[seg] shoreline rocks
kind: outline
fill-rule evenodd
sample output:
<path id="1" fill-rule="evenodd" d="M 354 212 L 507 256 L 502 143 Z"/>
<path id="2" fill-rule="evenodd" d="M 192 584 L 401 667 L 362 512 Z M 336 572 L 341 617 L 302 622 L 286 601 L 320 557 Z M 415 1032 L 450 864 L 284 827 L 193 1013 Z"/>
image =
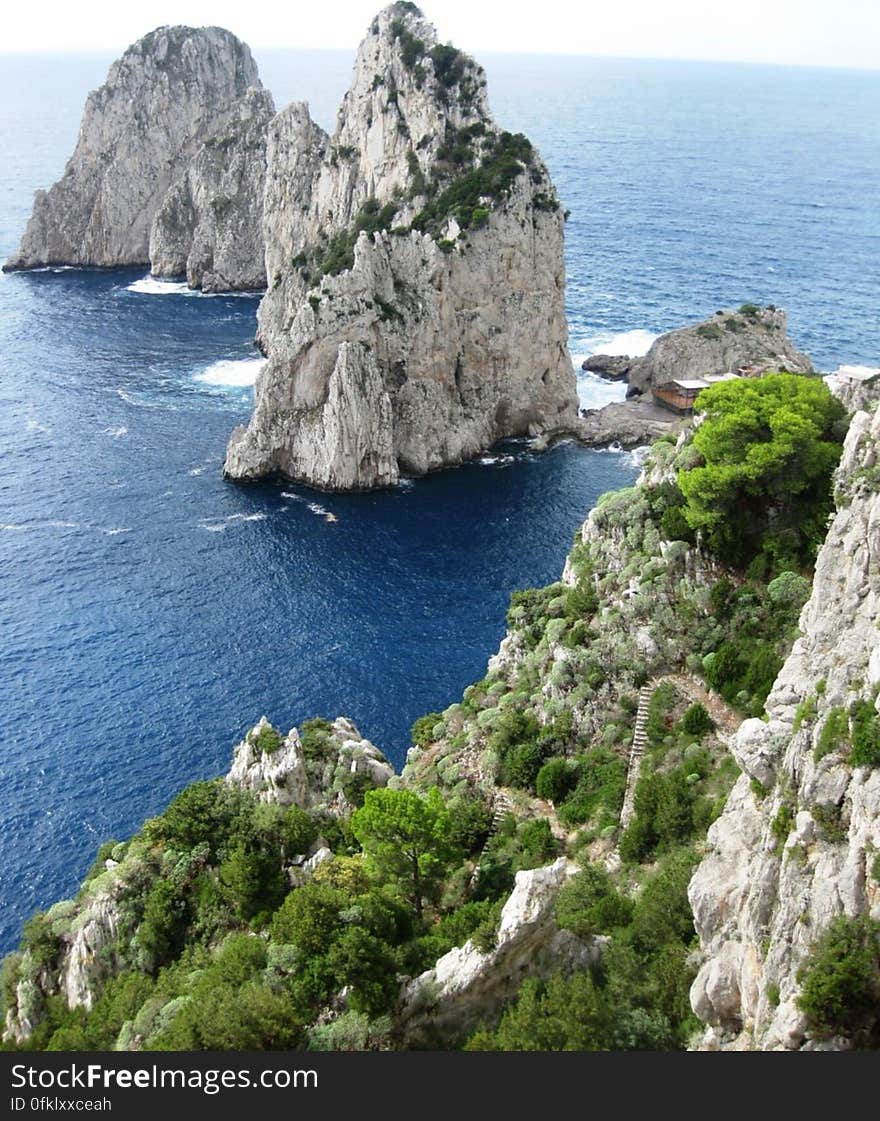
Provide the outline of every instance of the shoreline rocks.
<path id="1" fill-rule="evenodd" d="M 814 372 L 810 357 L 798 350 L 787 333 L 787 316 L 784 310 L 771 305 L 762 308 L 746 303 L 737 310 L 721 310 L 701 323 L 684 327 L 658 336 L 644 357 L 599 354 L 589 357 L 582 364 L 582 369 L 612 381 L 628 381 L 628 398 L 645 394 L 653 387 L 675 379 L 691 379 L 734 372 L 753 377 L 769 371 L 809 374 Z"/>

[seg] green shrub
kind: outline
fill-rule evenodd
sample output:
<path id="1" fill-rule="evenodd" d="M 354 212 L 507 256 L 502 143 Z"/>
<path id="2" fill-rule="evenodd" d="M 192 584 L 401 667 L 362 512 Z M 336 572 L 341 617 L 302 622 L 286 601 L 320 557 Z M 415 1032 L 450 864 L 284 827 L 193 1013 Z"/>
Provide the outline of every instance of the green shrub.
<path id="1" fill-rule="evenodd" d="M 792 571 L 784 571 L 767 585 L 767 593 L 772 604 L 784 606 L 792 612 L 799 612 L 809 597 L 811 590 L 811 584 L 806 578 Z"/>
<path id="2" fill-rule="evenodd" d="M 725 562 L 743 568 L 763 554 L 777 571 L 788 568 L 810 564 L 826 532 L 827 519 L 832 510 L 831 478 L 841 453 L 843 408 L 820 379 L 773 373 L 761 379 L 745 379 L 718 383 L 700 393 L 696 406 L 706 417 L 693 436 L 693 445 L 703 458 L 703 465 L 679 472 L 678 483 L 686 499 L 685 516 L 692 529 L 699 531 L 705 544 Z"/>
<path id="3" fill-rule="evenodd" d="M 515 180 L 532 164 L 533 150 L 530 141 L 521 134 L 501 133 L 487 138 L 483 156 L 478 166 L 466 171 L 432 199 L 426 205 L 413 219 L 412 228 L 431 235 L 436 239 L 440 237 L 449 218 L 454 217 L 462 229 L 468 229 L 472 225 L 475 210 L 484 209 L 483 198 L 499 203 L 508 195 Z"/>
<path id="4" fill-rule="evenodd" d="M 793 804 L 787 801 L 782 801 L 771 824 L 771 832 L 777 843 L 777 853 L 780 853 L 795 824 L 795 808 Z"/>
<path id="5" fill-rule="evenodd" d="M 536 783 L 536 792 L 538 796 L 556 804 L 564 800 L 574 787 L 578 778 L 578 768 L 571 760 L 557 756 L 543 764 L 537 776 Z"/>
<path id="6" fill-rule="evenodd" d="M 653 954 L 660 946 L 676 944 L 688 945 L 694 936 L 693 918 L 686 891 L 698 857 L 691 849 L 683 848 L 670 853 L 665 857 L 657 871 L 647 880 L 637 900 L 632 925 L 633 944 L 640 953 Z"/>
<path id="7" fill-rule="evenodd" d="M 619 815 L 626 784 L 626 765 L 620 757 L 608 748 L 598 747 L 576 759 L 577 783 L 573 790 L 558 807 L 558 818 L 569 827 L 588 821 L 599 808 L 603 807 L 615 816 Z"/>
<path id="8" fill-rule="evenodd" d="M 22 935 L 23 946 L 29 951 L 36 971 L 41 971 L 51 968 L 55 963 L 60 952 L 60 944 L 59 937 L 53 932 L 51 922 L 44 913 L 38 913 L 25 923 Z"/>
<path id="9" fill-rule="evenodd" d="M 414 745 L 424 748 L 434 742 L 433 729 L 442 719 L 442 713 L 431 712 L 415 721 L 411 729 L 411 740 Z"/>
<path id="10" fill-rule="evenodd" d="M 505 1011 L 497 1028 L 492 1031 L 483 1026 L 466 1044 L 466 1050 L 521 1051 L 587 1051 L 606 1050 L 610 1043 L 613 1013 L 607 1001 L 588 973 L 577 973 L 567 979 L 557 973 L 545 983 L 532 978 L 525 981 L 516 999 Z"/>
<path id="11" fill-rule="evenodd" d="M 302 723 L 298 729 L 304 756 L 309 761 L 318 761 L 323 759 L 327 752 L 328 741 L 332 730 L 332 724 L 323 718 L 313 718 Z"/>
<path id="12" fill-rule="evenodd" d="M 488 804 L 478 797 L 466 796 L 449 803 L 449 838 L 453 846 L 464 853 L 470 854 L 481 850 L 488 837 L 492 820 L 492 811 Z"/>
<path id="13" fill-rule="evenodd" d="M 258 732 L 252 735 L 250 742 L 261 752 L 265 754 L 272 754 L 283 744 L 283 737 L 270 725 L 267 724 L 262 726 Z"/>
<path id="14" fill-rule="evenodd" d="M 854 767 L 865 765 L 873 767 L 880 766 L 880 717 L 871 703 L 867 701 L 857 701 L 851 709 L 852 722 L 850 764 Z"/>
<path id="15" fill-rule="evenodd" d="M 587 939 L 599 934 L 609 933 L 615 928 L 628 926 L 632 920 L 635 908 L 632 900 L 619 893 L 613 884 L 609 875 L 598 865 L 586 863 L 581 871 L 562 886 L 557 896 L 556 915 L 559 927 L 572 931 L 580 939 Z"/>
<path id="16" fill-rule="evenodd" d="M 668 772 L 646 772 L 640 776 L 634 795 L 634 818 L 620 839 L 620 855 L 625 862 L 642 862 L 654 853 L 668 851 L 691 837 L 696 829 L 694 814 L 696 798 L 693 785 L 688 782 L 688 772 L 684 766 Z"/>
<path id="17" fill-rule="evenodd" d="M 827 843 L 839 843 L 846 839 L 846 831 L 842 823 L 842 808 L 834 804 L 817 804 L 812 807 L 811 813 L 818 826 L 820 834 Z"/>
<path id="18" fill-rule="evenodd" d="M 676 701 L 676 691 L 670 682 L 664 682 L 653 691 L 649 700 L 646 730 L 649 743 L 655 747 L 660 746 L 672 723 L 670 716 Z"/>
<path id="19" fill-rule="evenodd" d="M 864 915 L 856 917 L 840 916 L 833 920 L 813 949 L 803 968 L 802 989 L 797 1001 L 799 1007 L 806 1014 L 811 1030 L 819 1035 L 844 1035 L 862 1046 L 876 1047 L 880 1004 L 880 924 Z"/>
<path id="20" fill-rule="evenodd" d="M 849 739 L 849 721 L 846 709 L 836 706 L 829 711 L 824 722 L 813 752 L 814 760 L 817 764 L 827 755 L 838 750 Z"/>
<path id="21" fill-rule="evenodd" d="M 551 831 L 549 823 L 546 818 L 537 818 L 524 823 L 519 830 L 518 840 L 525 859 L 523 866 L 537 867 L 546 863 L 555 857 L 558 850 L 558 844 Z"/>
<path id="22" fill-rule="evenodd" d="M 681 725 L 684 732 L 699 739 L 714 729 L 715 725 L 707 710 L 700 702 L 691 705 L 685 712 L 682 718 Z"/>

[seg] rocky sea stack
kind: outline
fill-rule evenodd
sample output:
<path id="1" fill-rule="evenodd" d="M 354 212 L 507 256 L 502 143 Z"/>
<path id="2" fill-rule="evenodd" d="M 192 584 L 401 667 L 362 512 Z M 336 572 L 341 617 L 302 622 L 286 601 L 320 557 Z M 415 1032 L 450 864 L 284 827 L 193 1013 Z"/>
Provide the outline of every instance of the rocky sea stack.
<path id="1" fill-rule="evenodd" d="M 259 341 L 269 361 L 257 381 L 254 417 L 231 438 L 224 471 L 230 478 L 253 479 L 275 472 L 330 490 L 367 489 L 469 459 L 501 438 L 548 433 L 572 426 L 577 410 L 575 380 L 568 352 L 564 304 L 563 214 L 547 170 L 528 138 L 499 130 L 489 113 L 484 72 L 472 59 L 439 40 L 414 4 L 397 3 L 378 14 L 358 52 L 352 86 L 344 98 L 332 137 L 312 122 L 306 104 L 291 104 L 270 125 L 264 215 L 268 291 L 259 311 Z"/>
<path id="2" fill-rule="evenodd" d="M 113 267 L 150 264 L 155 275 L 186 275 L 191 285 L 218 290 L 262 287 L 264 280 L 261 217 L 265 132 L 274 109 L 270 95 L 262 89 L 250 49 L 229 32 L 219 28 L 160 27 L 137 42 L 111 67 L 107 80 L 86 102 L 77 145 L 63 176 L 48 192 L 39 191 L 19 250 L 3 267 L 8 271 L 54 265 Z"/>

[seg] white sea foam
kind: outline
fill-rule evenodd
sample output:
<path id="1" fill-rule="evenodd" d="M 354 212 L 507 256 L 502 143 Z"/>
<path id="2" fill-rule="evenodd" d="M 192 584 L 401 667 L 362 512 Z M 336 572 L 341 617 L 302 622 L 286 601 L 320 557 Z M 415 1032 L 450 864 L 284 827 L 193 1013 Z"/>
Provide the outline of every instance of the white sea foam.
<path id="1" fill-rule="evenodd" d="M 501 454 L 499 455 L 484 455 L 477 460 L 479 464 L 485 466 L 507 466 L 514 462 L 517 457 L 507 454 Z"/>
<path id="2" fill-rule="evenodd" d="M 581 370 L 583 360 L 596 354 L 625 355 L 632 357 L 643 357 L 658 336 L 644 329 L 638 328 L 629 331 L 615 334 L 600 332 L 573 338 L 571 342 L 572 359 L 578 373 L 578 394 L 580 407 L 590 409 L 600 408 L 608 404 L 623 401 L 626 394 L 626 383 L 611 381 Z"/>
<path id="3" fill-rule="evenodd" d="M 117 387 L 116 391 L 118 396 L 129 405 L 141 408 L 154 408 L 167 409 L 175 412 L 178 406 L 166 402 L 141 400 L 133 396 L 121 387 Z"/>
<path id="4" fill-rule="evenodd" d="M 571 350 L 574 363 L 579 368 L 585 359 L 597 354 L 605 354 L 614 356 L 625 355 L 632 357 L 640 357 L 646 355 L 653 342 L 660 336 L 644 329 L 639 328 L 620 333 L 598 332 L 571 338 Z"/>
<path id="5" fill-rule="evenodd" d="M 22 523 L 0 523 L 0 530 L 8 531 L 29 532 L 58 529 L 75 529 L 100 533 L 109 537 L 132 532 L 130 527 L 104 527 L 87 523 L 83 524 L 67 520 L 52 519 L 43 521 L 33 521 Z"/>
<path id="6" fill-rule="evenodd" d="M 259 290 L 249 290 L 233 292 L 203 292 L 197 289 L 190 288 L 186 282 L 159 278 L 148 274 L 126 286 L 126 290 L 139 294 L 152 295 L 177 295 L 196 298 L 231 297 L 255 299 L 262 296 L 263 292 Z"/>
<path id="7" fill-rule="evenodd" d="M 127 434 L 128 430 L 127 426 L 123 425 L 116 428 L 109 427 L 103 430 L 104 434 L 107 434 L 115 439 L 119 439 Z"/>
<path id="8" fill-rule="evenodd" d="M 281 498 L 306 504 L 308 510 L 318 516 L 322 517 L 328 522 L 338 522 L 337 516 L 318 503 L 309 501 L 307 497 L 291 491 L 281 491 Z M 284 510 L 289 507 L 283 507 Z"/>
<path id="9" fill-rule="evenodd" d="M 264 358 L 255 359 L 227 360 L 220 360 L 210 365 L 203 371 L 195 375 L 194 380 L 207 384 L 228 387 L 244 387 L 253 386 L 257 376 L 264 363 Z"/>
<path id="10" fill-rule="evenodd" d="M 126 286 L 126 291 L 149 295 L 178 295 L 193 296 L 199 294 L 189 287 L 186 282 L 177 282 L 148 275 Z"/>
<path id="11" fill-rule="evenodd" d="M 641 445 L 630 450 L 627 456 L 627 460 L 631 466 L 639 468 L 643 467 L 647 459 L 650 449 L 650 445 Z"/>
<path id="12" fill-rule="evenodd" d="M 610 381 L 590 372 L 582 371 L 578 373 L 577 388 L 580 407 L 588 409 L 597 409 L 609 404 L 624 401 L 627 387 L 626 382 L 616 381 Z"/>
<path id="13" fill-rule="evenodd" d="M 244 522 L 256 522 L 265 520 L 268 515 L 263 512 L 256 512 L 251 514 L 235 513 L 222 518 L 204 518 L 199 521 L 198 527 L 207 531 L 215 533 L 224 532 L 231 523 Z"/>
<path id="14" fill-rule="evenodd" d="M 204 471 L 204 467 L 197 467 L 192 469 L 188 473 L 189 475 L 194 477 L 202 475 Z"/>

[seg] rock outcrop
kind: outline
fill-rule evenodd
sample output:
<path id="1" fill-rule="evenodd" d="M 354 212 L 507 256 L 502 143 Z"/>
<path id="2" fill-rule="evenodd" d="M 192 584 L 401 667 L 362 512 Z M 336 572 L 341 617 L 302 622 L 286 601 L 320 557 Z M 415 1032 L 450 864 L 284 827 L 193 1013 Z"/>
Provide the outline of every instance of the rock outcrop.
<path id="1" fill-rule="evenodd" d="M 880 886 L 871 865 L 880 846 L 880 768 L 857 764 L 852 756 L 858 726 L 871 727 L 880 677 L 880 496 L 877 491 L 880 413 L 857 413 L 851 423 L 837 477 L 838 510 L 817 560 L 812 594 L 800 617 L 801 634 L 778 677 L 766 705 L 769 721 L 746 720 L 730 745 L 742 771 L 721 816 L 709 830 L 706 853 L 691 882 L 689 893 L 705 959 L 691 991 L 692 1007 L 708 1027 L 702 1046 L 729 1049 L 809 1049 L 826 1045 L 814 1038 L 796 1001 L 802 984 L 799 972 L 817 940 L 837 915 L 880 917 Z"/>
<path id="2" fill-rule="evenodd" d="M 738 310 L 723 310 L 701 323 L 666 333 L 656 339 L 644 357 L 598 355 L 585 360 L 583 368 L 612 380 L 625 380 L 629 383 L 628 396 L 636 396 L 673 379 L 690 379 L 740 370 L 753 377 L 769 370 L 808 373 L 814 369 L 808 356 L 797 350 L 787 333 L 787 318 L 785 310 L 771 306 L 761 309 L 753 305 L 744 305 Z"/>
<path id="3" fill-rule="evenodd" d="M 53 265 L 113 267 L 152 263 L 154 274 L 186 274 L 192 284 L 231 288 L 262 286 L 261 196 L 265 129 L 273 110 L 270 96 L 261 90 L 257 69 L 248 48 L 229 32 L 219 28 L 162 27 L 131 46 L 111 68 L 106 83 L 87 98 L 76 148 L 62 178 L 47 192 L 39 190 L 19 251 L 3 266 L 7 271 Z"/>
<path id="4" fill-rule="evenodd" d="M 342 717 L 310 734 L 310 743 L 307 751 L 298 729 L 294 728 L 283 739 L 264 717 L 234 749 L 233 763 L 224 781 L 256 796 L 260 801 L 283 806 L 296 805 L 303 809 L 323 808 L 336 813 L 344 812 L 352 808 L 344 793 L 352 782 L 370 788 L 385 787 L 395 771 L 378 748 L 363 737 L 352 722 Z"/>
<path id="5" fill-rule="evenodd" d="M 430 969 L 408 984 L 403 997 L 400 1023 L 406 1048 L 423 1047 L 469 1033 L 482 1022 L 490 1021 L 516 992 L 525 976 L 547 976 L 553 972 L 587 968 L 600 958 L 598 943 L 586 943 L 556 925 L 554 908 L 560 886 L 578 869 L 561 856 L 554 864 L 517 873 L 514 888 L 503 907 L 495 948 L 483 952 L 470 940 L 448 952 Z"/>
<path id="6" fill-rule="evenodd" d="M 664 410 L 650 401 L 636 398 L 623 402 L 612 403 L 598 409 L 583 410 L 580 418 L 572 431 L 580 443 L 592 447 L 604 447 L 615 444 L 623 448 L 632 448 L 649 444 L 681 423 Z"/>
<path id="7" fill-rule="evenodd" d="M 306 105 L 293 105 L 277 116 L 270 129 L 263 219 L 269 289 L 259 311 L 259 340 L 269 360 L 257 380 L 254 415 L 231 439 L 224 470 L 228 477 L 247 480 L 275 472 L 333 491 L 395 484 L 401 473 L 419 474 L 470 458 L 502 437 L 545 433 L 569 427 L 578 411 L 564 316 L 563 216 L 545 166 L 527 139 L 500 131 L 489 116 L 483 71 L 472 59 L 437 41 L 435 31 L 412 4 L 394 4 L 378 15 L 358 52 L 351 89 L 345 96 L 332 138 L 311 121 Z"/>
<path id="8" fill-rule="evenodd" d="M 153 964 L 151 945 L 144 942 L 145 902 L 151 887 L 168 875 L 184 880 L 210 866 L 210 844 L 199 844 L 182 853 L 169 846 L 160 819 L 153 819 L 130 841 L 107 846 L 74 900 L 60 901 L 38 919 L 42 930 L 39 958 L 29 949 L 6 960 L 14 978 L 6 1010 L 3 1039 L 20 1045 L 30 1038 L 44 1016 L 47 998 L 60 993 L 69 1008 L 90 1009 L 109 978 L 129 969 L 151 972 Z M 300 732 L 294 727 L 284 738 L 263 717 L 234 750 L 232 766 L 222 781 L 225 787 L 241 790 L 268 805 L 316 810 L 330 819 L 350 813 L 356 797 L 368 789 L 386 786 L 394 770 L 375 745 L 364 739 L 351 721 L 341 717 L 332 722 L 314 721 Z M 285 854 L 285 873 L 291 886 L 303 884 L 333 854 L 319 836 L 306 852 Z"/>

